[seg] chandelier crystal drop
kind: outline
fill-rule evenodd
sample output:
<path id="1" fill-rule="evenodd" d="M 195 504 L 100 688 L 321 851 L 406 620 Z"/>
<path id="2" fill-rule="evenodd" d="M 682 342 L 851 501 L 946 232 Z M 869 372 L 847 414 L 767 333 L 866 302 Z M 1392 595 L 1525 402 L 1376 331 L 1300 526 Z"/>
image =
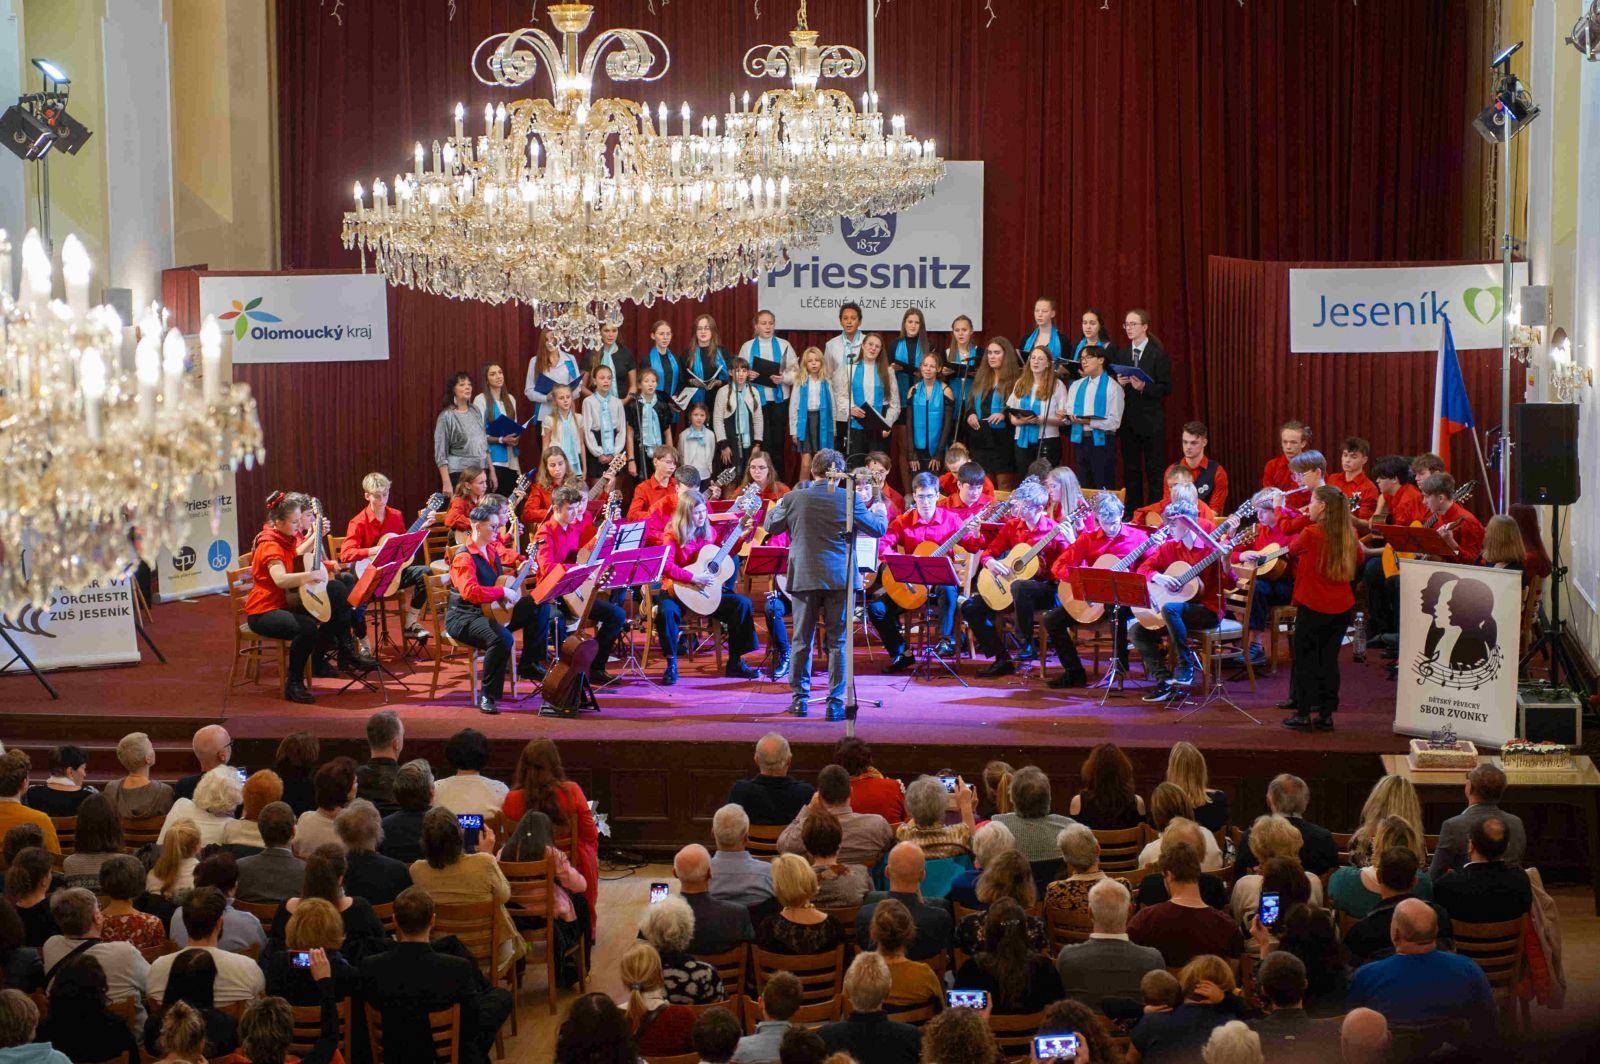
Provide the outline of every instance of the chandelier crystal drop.
<path id="1" fill-rule="evenodd" d="M 74 235 L 64 240 L 60 258 L 66 301 L 51 300 L 53 266 L 36 232 L 30 230 L 21 246 L 19 284 L 12 291 L 12 246 L 0 230 L 0 524 L 0 615 L 13 616 L 25 608 L 47 609 L 55 592 L 76 593 L 94 582 L 119 579 L 163 548 L 176 546 L 191 517 L 185 504 L 197 479 L 205 491 L 221 491 L 224 472 L 264 459 L 261 429 L 249 387 L 222 380 L 222 335 L 213 317 L 202 330 L 198 373 L 189 364 L 189 348 L 176 329 L 165 329 L 164 311 L 152 304 L 136 328 L 126 328 L 112 307 L 89 305 L 90 258 Z"/>

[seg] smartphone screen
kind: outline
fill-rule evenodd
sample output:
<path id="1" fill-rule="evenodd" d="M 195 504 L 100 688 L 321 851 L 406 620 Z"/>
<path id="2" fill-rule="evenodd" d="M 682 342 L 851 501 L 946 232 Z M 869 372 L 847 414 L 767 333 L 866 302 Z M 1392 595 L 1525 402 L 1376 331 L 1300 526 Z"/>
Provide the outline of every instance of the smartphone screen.
<path id="1" fill-rule="evenodd" d="M 308 951 L 293 951 L 291 954 L 291 963 L 294 968 L 309 969 L 311 965 L 311 953 Z"/>
<path id="2" fill-rule="evenodd" d="M 963 1008 L 982 1009 L 988 1005 L 988 992 L 983 990 L 953 989 L 947 991 L 947 1005 L 951 1008 Z"/>
<path id="3" fill-rule="evenodd" d="M 1034 1040 L 1034 1054 L 1040 1060 L 1052 1059 L 1075 1060 L 1078 1055 L 1080 1046 L 1078 1034 L 1067 1034 L 1045 1035 L 1036 1036 Z"/>
<path id="4" fill-rule="evenodd" d="M 952 794 L 956 792 L 958 784 L 958 778 L 954 776 L 941 776 L 938 777 L 946 792 Z"/>
<path id="5" fill-rule="evenodd" d="M 479 834 L 483 825 L 483 817 L 479 814 L 459 814 L 457 818 L 464 835 L 464 848 L 467 853 L 476 852 Z"/>
<path id="6" fill-rule="evenodd" d="M 1259 909 L 1259 918 L 1262 925 L 1267 928 L 1273 928 L 1278 924 L 1280 913 L 1280 895 L 1276 892 L 1266 892 L 1261 895 Z"/>
<path id="7" fill-rule="evenodd" d="M 669 884 L 665 882 L 652 882 L 650 888 L 650 904 L 656 904 L 663 900 L 669 896 Z"/>
<path id="8" fill-rule="evenodd" d="M 248 782 L 248 774 L 244 768 L 236 768 L 235 771 L 238 778 L 241 784 Z"/>

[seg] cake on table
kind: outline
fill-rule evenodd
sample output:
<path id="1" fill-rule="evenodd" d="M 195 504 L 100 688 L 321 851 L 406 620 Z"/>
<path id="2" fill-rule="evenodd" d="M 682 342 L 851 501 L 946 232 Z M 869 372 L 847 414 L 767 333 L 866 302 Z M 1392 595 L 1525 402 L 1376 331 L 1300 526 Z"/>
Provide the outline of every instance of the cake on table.
<path id="1" fill-rule="evenodd" d="M 1563 744 L 1551 742 L 1539 742 L 1519 739 L 1507 743 L 1503 746 L 1500 759 L 1506 769 L 1570 769 L 1573 763 L 1570 748 Z"/>
<path id="2" fill-rule="evenodd" d="M 1478 765 L 1478 755 L 1475 745 L 1471 741 L 1456 739 L 1453 735 L 1426 739 L 1411 739 L 1409 761 L 1412 769 L 1418 771 L 1469 772 Z"/>

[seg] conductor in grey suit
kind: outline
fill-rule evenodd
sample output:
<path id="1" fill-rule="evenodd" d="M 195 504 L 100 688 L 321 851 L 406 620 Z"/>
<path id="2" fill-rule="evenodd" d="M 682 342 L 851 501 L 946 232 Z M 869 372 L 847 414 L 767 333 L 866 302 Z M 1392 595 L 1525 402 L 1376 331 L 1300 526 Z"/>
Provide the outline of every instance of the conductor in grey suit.
<path id="1" fill-rule="evenodd" d="M 770 535 L 789 533 L 788 591 L 795 608 L 796 647 L 801 651 L 800 659 L 791 670 L 792 715 L 805 716 L 810 692 L 812 645 L 819 616 L 825 614 L 829 641 L 829 687 L 827 721 L 844 720 L 844 653 L 848 631 L 845 616 L 847 580 L 854 580 L 857 590 L 862 586 L 859 573 L 851 571 L 847 518 L 849 512 L 857 534 L 880 538 L 886 532 L 886 521 L 850 495 L 841 482 L 827 477 L 845 471 L 845 459 L 837 450 L 823 449 L 811 456 L 811 482 L 784 496 L 769 513 L 763 525 Z"/>

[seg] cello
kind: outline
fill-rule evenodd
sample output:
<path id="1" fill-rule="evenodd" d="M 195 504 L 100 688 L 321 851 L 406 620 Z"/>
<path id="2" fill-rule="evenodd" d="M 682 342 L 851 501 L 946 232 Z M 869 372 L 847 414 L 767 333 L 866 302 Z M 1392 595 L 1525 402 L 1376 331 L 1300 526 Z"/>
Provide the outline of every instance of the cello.
<path id="1" fill-rule="evenodd" d="M 583 633 L 593 604 L 601 596 L 592 592 L 586 599 L 573 629 L 561 645 L 557 660 L 549 669 L 542 683 L 541 696 L 547 708 L 557 715 L 574 716 L 583 709 L 599 709 L 587 677 L 598 653 L 597 639 Z M 611 575 L 612 567 L 608 562 L 596 574 L 595 589 L 602 588 Z"/>

